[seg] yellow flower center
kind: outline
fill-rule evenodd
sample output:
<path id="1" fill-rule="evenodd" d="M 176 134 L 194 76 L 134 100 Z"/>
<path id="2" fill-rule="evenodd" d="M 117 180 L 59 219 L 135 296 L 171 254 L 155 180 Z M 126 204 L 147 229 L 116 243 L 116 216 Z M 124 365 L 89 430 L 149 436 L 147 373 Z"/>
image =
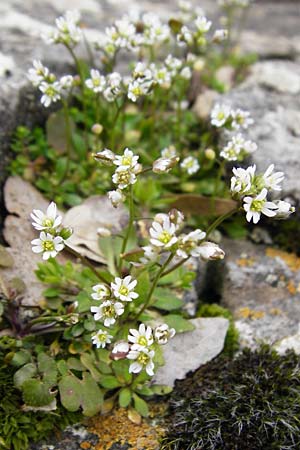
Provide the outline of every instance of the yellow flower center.
<path id="1" fill-rule="evenodd" d="M 44 251 L 51 251 L 55 250 L 55 247 L 53 241 L 43 241 L 43 244 L 42 244 Z"/>
<path id="2" fill-rule="evenodd" d="M 150 359 L 150 358 L 147 354 L 143 353 L 140 353 L 137 359 L 137 362 L 141 364 L 142 365 L 147 365 Z"/>
<path id="3" fill-rule="evenodd" d="M 138 339 L 137 343 L 142 346 L 146 346 L 148 342 L 147 341 L 146 337 L 144 336 L 140 336 Z"/>
<path id="4" fill-rule="evenodd" d="M 45 218 L 42 223 L 42 224 L 44 227 L 48 227 L 49 228 L 53 226 L 53 220 L 49 218 Z"/>
<path id="5" fill-rule="evenodd" d="M 122 160 L 122 164 L 125 165 L 131 165 L 132 161 L 132 158 L 130 157 L 123 157 Z"/>
<path id="6" fill-rule="evenodd" d="M 160 235 L 159 237 L 159 241 L 160 241 L 165 244 L 167 244 L 169 241 L 170 243 L 171 237 L 170 233 L 166 232 L 168 231 L 163 231 Z"/>
<path id="7" fill-rule="evenodd" d="M 103 309 L 103 315 L 107 317 L 113 317 L 115 313 L 115 311 L 113 305 L 107 305 L 109 306 L 104 306 Z"/>
<path id="8" fill-rule="evenodd" d="M 265 202 L 264 200 L 254 200 L 251 205 L 251 210 L 256 212 L 260 212 L 262 209 Z"/>
<path id="9" fill-rule="evenodd" d="M 128 295 L 129 291 L 129 289 L 125 286 L 124 285 L 120 287 L 119 292 L 120 294 L 125 296 Z"/>

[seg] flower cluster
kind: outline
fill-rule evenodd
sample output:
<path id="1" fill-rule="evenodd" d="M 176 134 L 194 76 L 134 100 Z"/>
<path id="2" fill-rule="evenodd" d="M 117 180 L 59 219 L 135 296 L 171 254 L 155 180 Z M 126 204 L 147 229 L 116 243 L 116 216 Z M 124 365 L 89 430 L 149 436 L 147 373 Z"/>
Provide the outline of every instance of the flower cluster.
<path id="1" fill-rule="evenodd" d="M 155 350 L 157 345 L 165 345 L 175 334 L 175 329 L 171 328 L 166 324 L 159 325 L 154 330 L 149 326 L 145 326 L 145 324 L 141 323 L 138 329 L 129 329 L 128 342 L 125 341 L 117 342 L 112 351 L 112 359 L 122 359 L 126 358 L 132 361 L 129 367 L 129 372 L 136 374 L 144 370 L 149 376 L 153 376 L 155 366 L 153 360 L 155 356 Z"/>
<path id="2" fill-rule="evenodd" d="M 204 260 L 220 259 L 224 259 L 224 252 L 216 243 L 205 241 L 206 233 L 199 229 L 186 233 L 180 233 L 183 226 L 184 216 L 180 211 L 173 209 L 167 214 L 160 213 L 156 215 L 149 230 L 150 236 L 150 245 L 143 247 L 144 255 L 141 261 L 142 263 L 155 262 L 161 257 L 165 258 L 166 254 L 173 255 L 177 260 L 186 259 L 193 257 L 200 258 Z"/>
<path id="3" fill-rule="evenodd" d="M 262 214 L 268 217 L 281 218 L 279 219 L 286 218 L 296 210 L 290 203 L 281 200 L 269 201 L 267 197 L 269 193 L 281 191 L 281 184 L 284 178 L 283 172 L 274 172 L 274 166 L 272 163 L 263 174 L 256 174 L 256 165 L 250 166 L 246 169 L 240 168 L 233 168 L 233 172 L 234 176 L 231 179 L 231 191 L 234 197 L 238 200 L 243 201 L 243 207 L 246 212 L 246 218 L 249 223 L 252 220 L 256 225 L 260 219 Z"/>
<path id="4" fill-rule="evenodd" d="M 33 67 L 29 69 L 28 74 L 28 78 L 34 86 L 39 88 L 42 93 L 41 102 L 45 107 L 49 107 L 51 103 L 55 103 L 63 98 L 67 96 L 71 93 L 72 89 L 76 84 L 76 80 L 71 75 L 67 75 L 63 76 L 58 80 L 55 75 L 46 67 L 38 60 L 33 60 Z"/>
<path id="5" fill-rule="evenodd" d="M 94 315 L 94 320 L 103 322 L 105 327 L 109 327 L 115 324 L 117 317 L 121 316 L 124 312 L 125 308 L 124 302 L 131 302 L 139 296 L 134 290 L 137 284 L 137 280 L 132 280 L 132 277 L 129 275 L 123 279 L 116 277 L 113 283 L 111 283 L 110 287 L 102 284 L 94 286 L 93 289 L 94 293 L 92 295 L 93 299 L 101 302 L 100 306 L 92 306 L 91 311 Z"/>
<path id="6" fill-rule="evenodd" d="M 70 48 L 74 48 L 82 39 L 82 32 L 78 25 L 80 20 L 80 15 L 78 11 L 67 11 L 64 16 L 57 18 L 55 22 L 57 27 L 44 37 L 46 42 L 49 44 L 63 44 Z"/>
<path id="7" fill-rule="evenodd" d="M 124 191 L 131 185 L 135 184 L 137 180 L 137 175 L 142 171 L 142 166 L 138 162 L 139 156 L 133 154 L 133 153 L 130 149 L 126 148 L 124 151 L 123 155 L 115 155 L 112 151 L 108 149 L 104 149 L 103 151 L 99 152 L 94 155 L 95 159 L 100 162 L 107 165 L 113 165 L 117 166 L 117 167 L 112 177 L 112 182 L 117 186 L 117 190 L 109 191 L 108 196 L 112 203 L 113 207 L 118 207 L 121 203 L 125 201 L 126 197 Z"/>
<path id="8" fill-rule="evenodd" d="M 64 249 L 66 240 L 73 234 L 71 229 L 62 227 L 62 217 L 57 214 L 57 208 L 55 203 L 51 202 L 47 209 L 46 213 L 36 209 L 32 211 L 31 217 L 33 221 L 32 224 L 35 229 L 40 232 L 39 238 L 31 241 L 32 247 L 32 251 L 35 253 L 42 253 L 43 260 L 56 257 L 57 254 Z"/>

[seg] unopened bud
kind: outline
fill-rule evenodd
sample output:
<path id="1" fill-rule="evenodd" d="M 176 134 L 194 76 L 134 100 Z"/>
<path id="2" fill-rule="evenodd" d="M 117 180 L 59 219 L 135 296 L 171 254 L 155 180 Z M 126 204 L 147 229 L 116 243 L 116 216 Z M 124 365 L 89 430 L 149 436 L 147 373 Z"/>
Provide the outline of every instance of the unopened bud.
<path id="1" fill-rule="evenodd" d="M 193 69 L 196 71 L 200 72 L 204 69 L 205 65 L 205 60 L 203 58 L 200 58 L 196 59 L 193 65 Z"/>
<path id="2" fill-rule="evenodd" d="M 94 134 L 99 135 L 101 134 L 103 130 L 103 126 L 101 124 L 97 123 L 96 123 L 92 126 L 91 130 Z"/>
<path id="3" fill-rule="evenodd" d="M 93 155 L 94 159 L 104 164 L 105 165 L 113 165 L 113 161 L 115 160 L 115 155 L 112 151 L 108 149 L 104 149 L 104 150 Z"/>
<path id="4" fill-rule="evenodd" d="M 66 227 L 62 229 L 59 234 L 60 234 L 61 237 L 65 240 L 66 240 L 71 237 L 71 236 L 73 233 L 73 229 L 70 227 Z"/>
<path id="5" fill-rule="evenodd" d="M 227 39 L 228 37 L 228 30 L 226 29 L 218 29 L 220 30 L 216 30 L 213 36 L 212 41 L 215 43 L 219 43 Z"/>
<path id="6" fill-rule="evenodd" d="M 111 230 L 107 228 L 103 227 L 99 227 L 97 230 L 97 233 L 99 237 L 107 237 L 111 236 Z"/>
<path id="7" fill-rule="evenodd" d="M 216 156 L 216 155 L 215 151 L 212 149 L 209 148 L 205 150 L 205 157 L 209 160 L 214 160 Z"/>
<path id="8" fill-rule="evenodd" d="M 169 172 L 178 162 L 179 161 L 179 157 L 175 156 L 177 157 L 167 158 L 160 158 L 154 161 L 152 169 L 154 173 L 159 173 L 157 174 L 165 173 Z"/>

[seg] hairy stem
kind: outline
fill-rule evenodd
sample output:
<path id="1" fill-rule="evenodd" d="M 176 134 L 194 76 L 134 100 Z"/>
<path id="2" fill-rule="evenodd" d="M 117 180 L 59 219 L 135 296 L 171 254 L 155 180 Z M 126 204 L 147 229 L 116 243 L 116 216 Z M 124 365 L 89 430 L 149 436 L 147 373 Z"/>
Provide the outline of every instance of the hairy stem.
<path id="1" fill-rule="evenodd" d="M 99 273 L 91 262 L 85 257 L 69 246 L 67 245 L 65 245 L 65 250 L 77 258 L 86 266 L 91 269 L 91 270 L 103 283 L 108 284 L 109 284 L 105 278 Z"/>

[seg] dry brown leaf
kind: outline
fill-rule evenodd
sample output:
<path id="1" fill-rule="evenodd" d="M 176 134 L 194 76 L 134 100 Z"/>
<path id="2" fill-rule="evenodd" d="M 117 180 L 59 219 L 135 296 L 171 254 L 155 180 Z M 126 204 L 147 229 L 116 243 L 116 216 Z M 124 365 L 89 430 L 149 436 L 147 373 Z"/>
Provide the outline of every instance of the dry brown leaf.
<path id="1" fill-rule="evenodd" d="M 73 233 L 71 237 L 68 241 L 68 245 L 73 248 L 81 254 L 91 259 L 100 263 L 105 263 L 105 258 L 101 253 L 98 243 L 99 239 L 97 232 L 98 228 L 108 228 L 113 234 L 117 234 L 125 228 L 128 222 L 128 214 L 124 207 L 113 208 L 110 201 L 106 196 L 92 196 L 84 201 L 81 205 L 71 208 L 65 215 L 63 220 L 64 226 L 69 226 L 73 229 Z"/>
<path id="2" fill-rule="evenodd" d="M 218 198 L 213 199 L 205 196 L 194 194 L 181 194 L 174 197 L 174 201 L 171 206 L 180 210 L 185 214 L 204 215 L 215 215 L 217 216 L 225 214 L 236 208 L 236 204 L 235 200 Z"/>

